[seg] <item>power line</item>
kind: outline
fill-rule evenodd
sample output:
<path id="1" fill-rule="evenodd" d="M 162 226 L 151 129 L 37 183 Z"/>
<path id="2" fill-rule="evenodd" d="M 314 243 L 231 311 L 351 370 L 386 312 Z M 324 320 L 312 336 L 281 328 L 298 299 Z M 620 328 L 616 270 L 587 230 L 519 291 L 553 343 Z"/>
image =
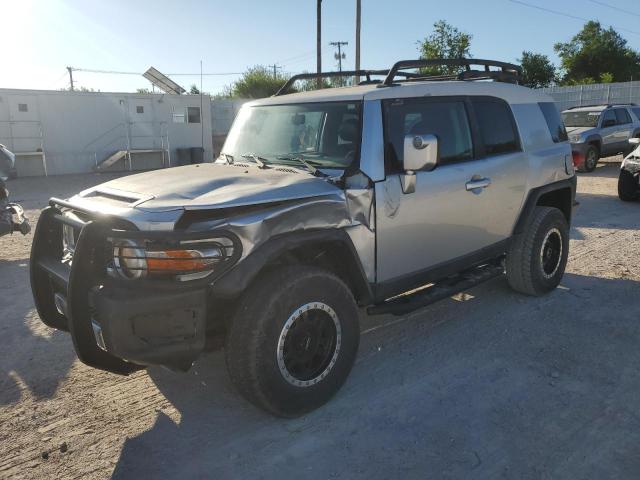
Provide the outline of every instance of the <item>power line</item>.
<path id="1" fill-rule="evenodd" d="M 287 63 L 300 58 L 305 57 L 315 56 L 316 52 L 314 50 L 303 53 L 281 60 L 276 63 L 281 64 Z"/>
<path id="2" fill-rule="evenodd" d="M 510 2 L 549 13 L 586 22 L 593 20 L 558 11 L 550 9 L 536 5 L 531 4 L 518 0 L 508 0 Z M 640 35 L 640 32 L 624 28 L 616 27 L 617 30 L 623 31 L 637 35 Z"/>
<path id="3" fill-rule="evenodd" d="M 592 3 L 612 9 L 626 14 L 635 16 L 640 18 L 640 14 L 611 5 L 607 3 L 601 1 L 595 0 L 588 0 Z"/>
<path id="4" fill-rule="evenodd" d="M 107 70 L 93 69 L 77 68 L 73 67 L 71 71 L 75 71 L 91 73 L 108 74 L 131 75 L 142 75 L 142 73 L 138 72 L 123 71 Z M 213 73 L 202 73 L 203 76 L 222 76 L 239 75 L 245 72 L 217 72 Z M 169 73 L 166 75 L 173 76 L 199 76 L 202 74 L 199 72 L 195 73 Z"/>
<path id="5" fill-rule="evenodd" d="M 279 62 L 280 64 L 290 66 L 288 65 L 293 65 L 309 61 L 311 59 L 316 56 L 316 52 L 313 53 L 303 57 L 299 57 L 299 58 L 295 60 L 291 60 L 283 62 Z"/>

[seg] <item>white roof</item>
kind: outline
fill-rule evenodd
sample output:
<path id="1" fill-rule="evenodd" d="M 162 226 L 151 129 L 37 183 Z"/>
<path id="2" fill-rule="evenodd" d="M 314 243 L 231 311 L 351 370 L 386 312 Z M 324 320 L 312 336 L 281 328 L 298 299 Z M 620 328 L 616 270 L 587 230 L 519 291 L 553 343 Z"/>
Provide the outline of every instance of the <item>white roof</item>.
<path id="1" fill-rule="evenodd" d="M 572 112 L 582 112 L 587 111 L 591 112 L 596 111 L 602 111 L 607 108 L 608 108 L 608 105 L 597 105 L 595 106 L 585 106 L 583 107 L 573 108 L 563 111 L 564 112 L 562 113 L 571 111 Z"/>
<path id="2" fill-rule="evenodd" d="M 427 81 L 423 82 L 413 82 L 399 83 L 389 87 L 380 87 L 376 84 L 316 90 L 271 97 L 250 102 L 249 106 L 332 101 L 352 101 L 429 96 L 454 96 L 458 95 L 491 96 L 501 98 L 512 104 L 547 102 L 553 102 L 551 97 L 540 91 L 508 83 L 487 81 Z"/>

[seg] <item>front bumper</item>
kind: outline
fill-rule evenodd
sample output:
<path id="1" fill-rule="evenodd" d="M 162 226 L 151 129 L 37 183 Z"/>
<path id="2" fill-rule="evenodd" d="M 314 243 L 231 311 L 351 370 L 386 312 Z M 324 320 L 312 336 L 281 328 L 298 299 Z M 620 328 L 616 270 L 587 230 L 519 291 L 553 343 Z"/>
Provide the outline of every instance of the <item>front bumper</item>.
<path id="1" fill-rule="evenodd" d="M 83 222 L 62 215 L 61 207 L 68 207 L 64 202 L 55 200 L 42 213 L 34 233 L 30 269 L 32 291 L 39 316 L 47 326 L 70 332 L 78 358 L 87 365 L 119 374 L 127 374 L 149 365 L 162 365 L 174 369 L 187 370 L 204 348 L 207 312 L 207 281 L 197 281 L 182 283 L 166 281 L 136 281 L 116 280 L 106 275 L 105 262 L 105 238 L 132 233 L 114 228 L 107 217 Z M 70 224 L 78 234 L 71 264 L 62 260 L 62 224 Z M 144 235 L 163 237 L 179 234 L 178 232 L 148 232 Z M 190 239 L 204 236 L 199 234 L 180 232 L 181 239 Z"/>

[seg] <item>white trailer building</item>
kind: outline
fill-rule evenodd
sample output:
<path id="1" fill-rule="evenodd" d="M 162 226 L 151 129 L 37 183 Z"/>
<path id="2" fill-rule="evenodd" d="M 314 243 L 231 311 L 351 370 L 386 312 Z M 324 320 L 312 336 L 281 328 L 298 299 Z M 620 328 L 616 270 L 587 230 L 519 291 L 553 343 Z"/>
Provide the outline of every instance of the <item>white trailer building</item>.
<path id="1" fill-rule="evenodd" d="M 208 95 L 176 95 L 0 89 L 0 142 L 17 154 L 16 167 L 18 176 L 67 174 L 89 172 L 95 170 L 136 170 L 179 165 L 177 149 L 202 148 L 204 161 L 211 161 L 213 157 L 211 100 Z"/>

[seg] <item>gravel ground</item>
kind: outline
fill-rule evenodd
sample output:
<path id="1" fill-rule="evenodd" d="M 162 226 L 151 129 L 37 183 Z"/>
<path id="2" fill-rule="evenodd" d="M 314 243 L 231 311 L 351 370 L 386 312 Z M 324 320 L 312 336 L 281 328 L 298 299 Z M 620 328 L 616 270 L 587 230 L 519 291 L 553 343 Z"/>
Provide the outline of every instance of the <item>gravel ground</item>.
<path id="1" fill-rule="evenodd" d="M 327 406 L 296 420 L 275 419 L 255 409 L 235 393 L 227 376 L 221 351 L 205 354 L 188 374 L 177 374 L 156 367 L 125 378 L 88 368 L 76 360 L 70 337 L 41 325 L 34 309 L 28 279 L 30 237 L 12 236 L 0 238 L 0 478 L 294 478 L 536 478 L 640 478 L 640 268 L 640 203 L 622 203 L 616 198 L 617 163 L 605 163 L 592 174 L 580 175 L 568 270 L 561 287 L 544 298 L 527 298 L 511 292 L 504 279 L 497 279 L 405 317 L 362 318 L 363 337 L 357 363 L 345 386 Z M 33 221 L 50 195 L 63 197 L 109 178 L 102 174 L 12 181 L 12 198 L 23 203 Z"/>

